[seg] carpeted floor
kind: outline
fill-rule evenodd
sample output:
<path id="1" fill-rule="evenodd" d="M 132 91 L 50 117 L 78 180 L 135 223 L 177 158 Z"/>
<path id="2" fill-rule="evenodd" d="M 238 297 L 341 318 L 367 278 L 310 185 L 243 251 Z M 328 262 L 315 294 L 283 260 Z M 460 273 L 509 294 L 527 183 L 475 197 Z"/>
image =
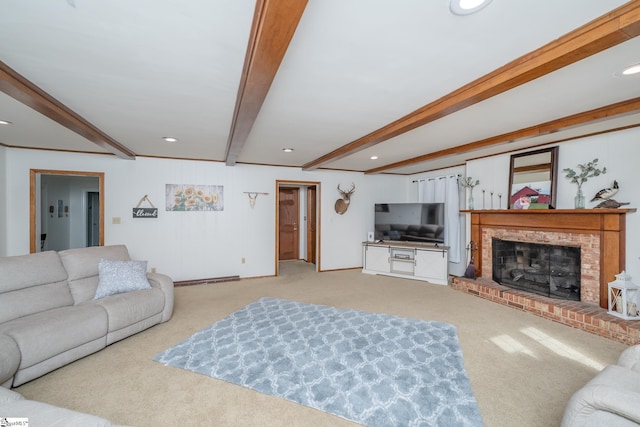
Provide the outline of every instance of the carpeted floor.
<path id="1" fill-rule="evenodd" d="M 314 304 L 451 323 L 456 326 L 465 365 L 485 426 L 513 426 L 526 427 L 559 425 L 567 399 L 605 365 L 614 363 L 625 345 L 459 292 L 447 287 L 404 279 L 364 275 L 358 270 L 316 273 L 313 266 L 298 262 L 281 263 L 279 277 L 175 288 L 176 305 L 172 320 L 114 344 L 103 350 L 17 388 L 26 397 L 102 416 L 118 423 L 141 427 L 169 424 L 187 426 L 356 426 L 356 424 L 330 414 L 209 377 L 175 368 L 168 368 L 153 360 L 154 355 L 262 297 L 282 298 Z"/>

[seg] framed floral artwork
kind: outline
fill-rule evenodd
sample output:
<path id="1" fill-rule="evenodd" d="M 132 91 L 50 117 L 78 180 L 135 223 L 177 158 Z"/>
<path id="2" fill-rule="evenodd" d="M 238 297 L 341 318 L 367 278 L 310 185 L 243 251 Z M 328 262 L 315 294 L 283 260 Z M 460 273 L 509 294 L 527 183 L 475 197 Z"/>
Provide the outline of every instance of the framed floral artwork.
<path id="1" fill-rule="evenodd" d="M 223 211 L 224 206 L 223 199 L 223 185 L 202 185 L 180 184 L 166 184 L 166 211 Z"/>

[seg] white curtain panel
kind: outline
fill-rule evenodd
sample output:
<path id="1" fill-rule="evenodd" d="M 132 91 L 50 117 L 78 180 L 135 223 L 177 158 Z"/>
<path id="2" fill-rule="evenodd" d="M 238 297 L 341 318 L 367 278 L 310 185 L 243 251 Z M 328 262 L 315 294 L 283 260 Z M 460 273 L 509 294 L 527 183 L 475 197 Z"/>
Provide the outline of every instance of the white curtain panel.
<path id="1" fill-rule="evenodd" d="M 460 245 L 460 229 L 461 223 L 459 209 L 459 196 L 460 192 L 458 184 L 458 177 L 454 175 L 418 180 L 418 201 L 422 203 L 445 203 L 445 215 L 446 233 L 444 237 L 446 246 L 449 246 L 449 261 L 456 263 L 461 262 Z"/>
<path id="2" fill-rule="evenodd" d="M 418 182 L 418 201 L 421 203 L 431 203 L 435 202 L 435 193 L 436 179 L 432 179 L 420 180 Z"/>

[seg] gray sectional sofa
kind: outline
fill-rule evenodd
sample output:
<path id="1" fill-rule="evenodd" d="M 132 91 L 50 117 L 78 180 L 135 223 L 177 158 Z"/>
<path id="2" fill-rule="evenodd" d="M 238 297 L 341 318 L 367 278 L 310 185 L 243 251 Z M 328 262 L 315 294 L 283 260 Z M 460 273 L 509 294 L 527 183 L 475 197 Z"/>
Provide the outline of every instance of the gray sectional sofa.
<path id="1" fill-rule="evenodd" d="M 162 322 L 169 320 L 173 311 L 173 280 L 164 274 L 146 273 L 146 262 L 131 261 L 127 248 L 121 245 L 74 249 L 58 252 L 50 251 L 26 255 L 0 258 L 0 386 L 15 387 L 104 348 L 108 345 Z M 94 300 L 98 290 L 107 296 Z M 129 281 L 135 275 L 137 281 Z"/>

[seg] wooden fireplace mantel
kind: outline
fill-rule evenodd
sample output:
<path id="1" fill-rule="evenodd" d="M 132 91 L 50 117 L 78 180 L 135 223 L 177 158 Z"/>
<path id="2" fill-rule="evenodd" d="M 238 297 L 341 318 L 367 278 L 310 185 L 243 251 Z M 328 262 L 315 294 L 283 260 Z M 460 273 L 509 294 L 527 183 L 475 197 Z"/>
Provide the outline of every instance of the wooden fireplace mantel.
<path id="1" fill-rule="evenodd" d="M 626 213 L 636 212 L 635 207 L 626 209 L 567 209 L 531 210 L 460 210 L 471 215 L 471 233 L 470 240 L 478 245 L 478 252 L 475 257 L 475 264 L 477 275 L 482 276 L 482 243 L 483 228 L 501 228 L 576 233 L 583 233 L 596 234 L 600 236 L 600 306 L 607 309 L 608 293 L 608 282 L 615 280 L 615 275 L 625 269 L 626 247 L 625 241 L 626 227 Z"/>

